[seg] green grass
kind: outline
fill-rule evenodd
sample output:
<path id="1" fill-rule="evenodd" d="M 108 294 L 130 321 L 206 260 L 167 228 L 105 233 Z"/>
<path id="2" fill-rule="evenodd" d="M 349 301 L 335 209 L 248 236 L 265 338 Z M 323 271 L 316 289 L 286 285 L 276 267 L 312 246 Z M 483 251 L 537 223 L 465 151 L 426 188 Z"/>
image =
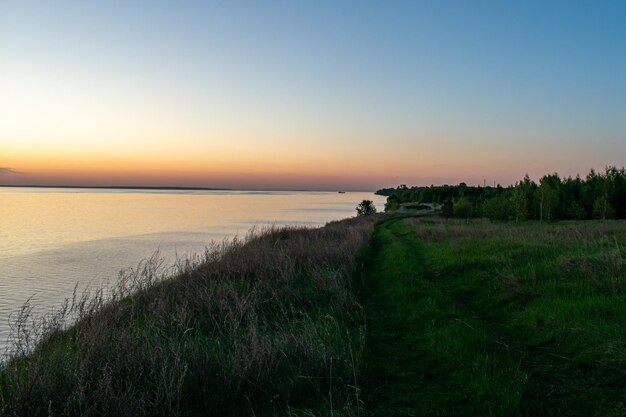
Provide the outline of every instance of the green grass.
<path id="1" fill-rule="evenodd" d="M 365 361 L 368 377 L 365 406 L 376 416 L 626 416 L 626 276 L 624 267 L 626 236 L 626 224 L 622 222 L 594 222 L 551 224 L 494 224 L 486 222 L 462 222 L 412 218 L 388 220 L 377 227 L 371 244 L 361 300 L 366 312 L 367 330 Z"/>
<path id="2" fill-rule="evenodd" d="M 27 307 L 17 320 L 10 359 L 0 365 L 0 415 L 13 416 L 370 416 L 448 416 L 471 417 L 561 416 L 608 417 L 626 416 L 626 222 L 503 223 L 448 221 L 434 217 L 390 218 L 367 216 L 326 225 L 321 229 L 277 228 L 212 248 L 201 262 L 182 266 L 177 275 L 162 277 L 151 261 L 124 277 L 110 294 L 98 293 L 72 300 L 66 308 L 40 321 L 30 320 Z"/>

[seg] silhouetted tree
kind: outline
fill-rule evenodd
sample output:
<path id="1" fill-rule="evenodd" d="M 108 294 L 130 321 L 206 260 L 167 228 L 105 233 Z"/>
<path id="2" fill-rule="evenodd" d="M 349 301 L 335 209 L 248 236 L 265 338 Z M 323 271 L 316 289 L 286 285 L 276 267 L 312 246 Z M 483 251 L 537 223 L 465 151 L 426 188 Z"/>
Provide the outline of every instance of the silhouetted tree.
<path id="1" fill-rule="evenodd" d="M 387 201 L 384 208 L 385 212 L 387 212 L 395 210 L 399 208 L 400 206 L 399 202 L 399 198 L 395 195 L 392 195 L 387 198 Z"/>
<path id="2" fill-rule="evenodd" d="M 369 200 L 364 200 L 356 206 L 357 215 L 360 216 L 368 215 L 376 213 L 376 209 L 373 203 L 373 201 Z"/>
<path id="3" fill-rule="evenodd" d="M 561 183 L 560 177 L 556 173 L 551 175 L 546 175 L 541 178 L 539 187 L 540 195 L 540 220 L 546 219 L 547 220 L 555 219 L 559 200 L 559 187 Z"/>
<path id="4" fill-rule="evenodd" d="M 528 199 L 524 190 L 521 183 L 516 183 L 514 188 L 511 194 L 511 202 L 514 208 L 516 222 L 526 219 L 528 214 Z"/>
<path id="5" fill-rule="evenodd" d="M 484 216 L 494 219 L 503 219 L 513 218 L 517 221 L 525 219 L 533 219 L 554 221 L 564 219 L 593 219 L 626 218 L 626 168 L 619 168 L 608 166 L 601 173 L 592 169 L 584 179 L 579 176 L 561 179 L 557 174 L 544 175 L 538 185 L 527 175 L 513 186 L 506 187 L 496 186 L 474 187 L 463 183 L 453 186 L 448 185 L 419 187 L 409 187 L 404 184 L 395 189 L 383 189 L 376 193 L 389 196 L 385 210 L 394 210 L 407 203 L 442 204 L 441 212 L 444 217 L 473 217 Z"/>

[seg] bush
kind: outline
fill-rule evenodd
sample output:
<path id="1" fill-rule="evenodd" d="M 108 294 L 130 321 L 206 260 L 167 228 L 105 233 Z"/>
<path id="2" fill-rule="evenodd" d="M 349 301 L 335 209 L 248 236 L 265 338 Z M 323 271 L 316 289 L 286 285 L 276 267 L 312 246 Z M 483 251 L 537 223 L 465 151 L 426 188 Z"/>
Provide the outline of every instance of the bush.
<path id="1" fill-rule="evenodd" d="M 460 197 L 455 203 L 453 209 L 454 217 L 467 219 L 472 217 L 472 205 L 470 201 L 464 197 Z"/>
<path id="2" fill-rule="evenodd" d="M 483 205 L 483 215 L 488 218 L 492 220 L 499 220 L 503 221 L 511 218 L 514 212 L 513 206 L 509 200 L 509 199 L 501 195 L 490 199 L 486 201 Z"/>

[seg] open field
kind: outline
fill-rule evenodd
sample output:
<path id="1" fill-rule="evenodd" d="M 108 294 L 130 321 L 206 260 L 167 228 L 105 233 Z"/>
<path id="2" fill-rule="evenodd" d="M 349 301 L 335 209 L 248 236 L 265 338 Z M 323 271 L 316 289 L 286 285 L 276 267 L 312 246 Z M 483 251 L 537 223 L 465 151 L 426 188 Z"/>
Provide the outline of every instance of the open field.
<path id="1" fill-rule="evenodd" d="M 366 312 L 368 333 L 365 359 L 368 376 L 366 406 L 377 416 L 625 416 L 626 411 L 626 276 L 624 267 L 626 236 L 626 222 L 587 222 L 552 224 L 526 223 L 522 224 L 452 221 L 430 218 L 392 219 L 378 226 L 372 242 L 362 301 Z"/>

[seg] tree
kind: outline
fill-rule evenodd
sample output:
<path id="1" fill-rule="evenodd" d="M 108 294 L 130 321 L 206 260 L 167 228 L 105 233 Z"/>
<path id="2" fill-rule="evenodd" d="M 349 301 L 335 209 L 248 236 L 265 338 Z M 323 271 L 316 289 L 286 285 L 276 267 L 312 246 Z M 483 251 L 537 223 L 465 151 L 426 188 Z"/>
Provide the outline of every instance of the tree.
<path id="1" fill-rule="evenodd" d="M 527 203 L 527 212 L 528 218 L 532 218 L 536 219 L 540 217 L 539 216 L 540 206 L 538 196 L 538 187 L 536 183 L 532 180 L 530 178 L 528 174 L 526 174 L 523 179 L 519 182 L 518 186 L 521 190 L 525 196 Z"/>
<path id="2" fill-rule="evenodd" d="M 540 185 L 539 189 L 540 195 L 540 220 L 546 219 L 549 221 L 555 219 L 558 206 L 559 196 L 559 188 L 561 184 L 561 180 L 557 173 L 543 176 L 540 180 Z"/>
<path id="3" fill-rule="evenodd" d="M 399 208 L 400 206 L 399 198 L 395 195 L 392 195 L 387 198 L 387 201 L 384 208 L 385 212 L 393 211 Z M 357 210 L 358 212 L 358 208 L 357 206 Z"/>
<path id="4" fill-rule="evenodd" d="M 502 187 L 498 185 L 478 187 L 462 183 L 454 185 L 407 186 L 403 184 L 389 193 L 387 189 L 379 190 L 379 194 L 391 196 L 386 205 L 386 211 L 413 203 L 441 205 L 441 216 L 446 217 L 459 217 L 464 218 L 485 216 L 494 219 L 513 219 L 517 221 L 532 219 L 551 221 L 570 219 L 578 220 L 595 218 L 602 219 L 609 219 L 613 218 L 626 219 L 626 169 L 609 166 L 602 171 L 591 170 L 585 178 L 579 175 L 561 178 L 557 173 L 544 175 L 537 184 L 526 174 L 523 179 L 510 186 Z"/>
<path id="5" fill-rule="evenodd" d="M 514 188 L 511 194 L 511 201 L 513 205 L 515 212 L 515 218 L 516 222 L 526 219 L 528 214 L 528 199 L 524 190 L 521 183 L 516 183 Z"/>
<path id="6" fill-rule="evenodd" d="M 359 216 L 370 215 L 376 213 L 376 209 L 373 203 L 373 201 L 369 200 L 364 200 L 356 206 L 357 215 Z"/>
<path id="7" fill-rule="evenodd" d="M 593 211 L 593 217 L 597 219 L 605 220 L 608 218 L 613 218 L 615 212 L 609 201 L 607 200 L 606 196 L 601 196 L 596 199 L 594 204 Z"/>

